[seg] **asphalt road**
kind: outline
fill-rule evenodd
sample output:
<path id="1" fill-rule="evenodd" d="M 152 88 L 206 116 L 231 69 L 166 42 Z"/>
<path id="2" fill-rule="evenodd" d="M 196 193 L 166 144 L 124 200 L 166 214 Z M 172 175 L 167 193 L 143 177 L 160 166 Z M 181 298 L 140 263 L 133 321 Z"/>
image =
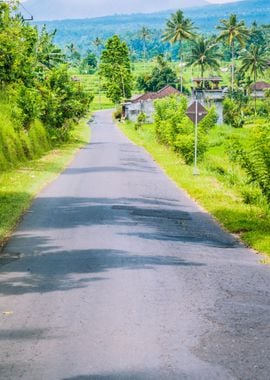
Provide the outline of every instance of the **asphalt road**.
<path id="1" fill-rule="evenodd" d="M 128 141 L 112 123 L 110 114 L 107 110 L 96 114 L 92 127 L 92 142 L 79 152 L 70 167 L 39 195 L 7 245 L 1 258 L 0 277 L 0 380 L 41 380 L 138 379 L 169 380 L 173 379 L 224 380 L 234 379 L 251 380 L 270 380 L 270 267 L 259 264 L 260 257 L 244 247 L 231 236 L 218 227 L 216 223 L 171 182 L 145 151 Z"/>

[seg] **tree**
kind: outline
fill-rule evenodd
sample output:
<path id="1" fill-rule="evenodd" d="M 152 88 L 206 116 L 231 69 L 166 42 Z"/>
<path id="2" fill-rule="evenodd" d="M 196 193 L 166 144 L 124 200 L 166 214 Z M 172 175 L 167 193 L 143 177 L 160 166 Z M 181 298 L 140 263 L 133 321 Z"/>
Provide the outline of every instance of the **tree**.
<path id="1" fill-rule="evenodd" d="M 177 76 L 174 70 L 170 66 L 163 56 L 157 56 L 157 64 L 149 75 L 142 75 L 137 78 L 137 85 L 139 90 L 150 91 L 157 91 L 164 87 L 164 86 L 169 85 L 175 86 L 177 82 Z"/>
<path id="2" fill-rule="evenodd" d="M 126 43 L 120 40 L 119 36 L 115 35 L 107 40 L 105 48 L 102 53 L 101 58 L 99 74 L 103 80 L 103 85 L 106 91 L 108 97 L 115 103 L 119 103 L 123 99 L 131 97 L 132 82 L 131 65 L 129 55 L 129 51 Z"/>
<path id="3" fill-rule="evenodd" d="M 88 51 L 87 55 L 84 57 L 81 63 L 80 68 L 80 72 L 90 74 L 94 72 L 97 68 L 97 58 L 95 54 L 90 51 Z"/>
<path id="4" fill-rule="evenodd" d="M 95 47 L 96 47 L 97 51 L 97 53 L 100 53 L 100 48 L 102 45 L 102 40 L 98 37 L 97 37 L 92 41 L 94 42 L 92 42 Z"/>
<path id="5" fill-rule="evenodd" d="M 52 31 L 54 32 L 49 32 L 46 30 L 46 26 L 43 26 L 38 39 L 37 46 L 36 51 L 37 49 L 37 58 L 39 63 L 49 69 L 53 68 L 62 63 L 64 63 L 64 59 L 65 57 L 61 49 L 54 44 L 53 41 L 54 38 L 56 33 L 56 30 Z"/>
<path id="6" fill-rule="evenodd" d="M 231 52 L 231 87 L 233 91 L 234 89 L 235 64 L 235 45 L 237 41 L 243 48 L 249 34 L 249 32 L 245 25 L 245 21 L 238 21 L 236 14 L 231 14 L 229 19 L 224 19 L 220 20 L 220 25 L 217 26 L 217 29 L 220 30 L 220 34 L 217 38 L 217 41 L 223 40 L 229 45 Z"/>
<path id="7" fill-rule="evenodd" d="M 201 36 L 192 42 L 191 51 L 189 55 L 188 64 L 190 66 L 199 66 L 201 73 L 201 78 L 205 77 L 204 76 L 205 70 L 207 68 L 219 69 L 219 63 L 218 58 L 221 58 L 221 54 L 217 53 L 217 44 L 212 41 Z"/>
<path id="8" fill-rule="evenodd" d="M 179 42 L 180 67 L 180 90 L 182 93 L 183 87 L 183 60 L 182 45 L 183 41 L 187 40 L 191 40 L 195 38 L 194 30 L 194 26 L 192 22 L 189 18 L 185 18 L 183 13 L 180 9 L 174 14 L 172 14 L 170 19 L 167 22 L 163 38 L 164 41 L 168 41 L 173 44 Z"/>
<path id="9" fill-rule="evenodd" d="M 267 58 L 264 48 L 261 46 L 252 44 L 249 48 L 248 50 L 244 50 L 241 56 L 241 60 L 242 64 L 240 70 L 241 71 L 245 73 L 250 73 L 253 77 L 254 85 L 257 81 L 258 74 L 263 74 L 268 67 L 268 63 L 269 61 Z M 257 110 L 256 100 L 257 100 L 256 94 L 256 90 L 255 89 L 254 103 L 255 101 L 254 107 L 255 105 L 255 114 Z"/>
<path id="10" fill-rule="evenodd" d="M 71 44 L 66 45 L 67 54 L 66 54 L 69 61 L 70 62 L 74 65 L 77 66 L 79 63 L 81 59 L 81 55 L 77 49 L 74 43 L 69 43 Z"/>
<path id="11" fill-rule="evenodd" d="M 143 56 L 144 62 L 143 61 L 144 67 L 144 73 L 145 71 L 145 65 L 147 54 L 146 45 L 146 41 L 150 39 L 151 37 L 151 33 L 149 29 L 145 26 L 143 26 L 139 32 L 139 35 L 143 42 L 143 52 L 144 58 Z"/>

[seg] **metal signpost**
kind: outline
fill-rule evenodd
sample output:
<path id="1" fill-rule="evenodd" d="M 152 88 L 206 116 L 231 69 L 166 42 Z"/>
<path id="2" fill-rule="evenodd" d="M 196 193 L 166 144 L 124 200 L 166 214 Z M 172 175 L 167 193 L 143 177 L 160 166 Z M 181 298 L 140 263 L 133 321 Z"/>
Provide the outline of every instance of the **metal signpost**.
<path id="1" fill-rule="evenodd" d="M 195 175 L 199 175 L 199 171 L 197 167 L 198 146 L 198 123 L 207 115 L 207 111 L 200 102 L 196 99 L 188 108 L 186 112 L 186 114 L 191 120 L 195 125 L 195 139 L 194 160 L 194 169 L 193 174 Z"/>

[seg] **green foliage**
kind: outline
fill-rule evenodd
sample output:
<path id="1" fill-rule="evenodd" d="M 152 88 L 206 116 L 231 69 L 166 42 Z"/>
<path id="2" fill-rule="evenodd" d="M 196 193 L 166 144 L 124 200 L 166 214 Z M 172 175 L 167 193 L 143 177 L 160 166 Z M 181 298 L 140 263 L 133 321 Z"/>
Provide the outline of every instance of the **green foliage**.
<path id="1" fill-rule="evenodd" d="M 180 153 L 186 163 L 191 164 L 194 158 L 194 125 L 186 115 L 187 105 L 187 99 L 184 97 L 171 97 L 155 101 L 155 130 L 158 141 L 168 146 L 179 153 Z M 208 148 L 207 132 L 216 124 L 217 116 L 214 108 L 210 108 L 208 115 L 198 124 L 198 138 L 199 142 L 198 147 L 198 158 L 201 159 Z"/>
<path id="2" fill-rule="evenodd" d="M 13 107 L 2 101 L 0 102 L 2 113 L 1 111 L 0 128 L 0 170 L 5 170 L 12 166 L 29 159 L 40 156 L 44 152 L 50 148 L 50 143 L 48 134 L 45 128 L 40 122 L 36 121 L 29 125 L 27 130 L 23 128 L 23 125 L 19 126 L 17 121 L 13 120 L 11 109 Z"/>
<path id="3" fill-rule="evenodd" d="M 206 133 L 210 131 L 216 124 L 218 119 L 218 116 L 216 112 L 215 106 L 211 106 L 207 111 L 208 112 L 207 114 L 202 120 L 199 124 L 200 129 Z"/>
<path id="4" fill-rule="evenodd" d="M 96 55 L 90 51 L 89 51 L 86 56 L 87 57 L 84 57 L 80 64 L 79 69 L 80 73 L 83 74 L 91 74 L 95 72 L 97 68 L 98 63 Z"/>
<path id="5" fill-rule="evenodd" d="M 117 120 L 121 120 L 122 116 L 122 109 L 121 107 L 117 107 L 117 108 L 113 115 L 115 116 L 113 117 Z"/>
<path id="6" fill-rule="evenodd" d="M 230 98 L 226 98 L 223 102 L 223 111 L 224 123 L 225 123 L 234 127 L 238 128 L 243 126 L 244 122 L 243 113 L 241 112 L 241 108 L 239 108 L 239 104 L 237 102 Z"/>
<path id="7" fill-rule="evenodd" d="M 62 141 L 67 139 L 74 122 L 78 121 L 89 109 L 89 104 L 92 99 L 91 95 L 84 91 L 80 84 L 71 80 L 67 65 L 63 65 L 64 59 L 64 54 L 54 43 L 55 31 L 49 33 L 44 26 L 39 33 L 37 28 L 26 24 L 20 16 L 14 15 L 14 8 L 7 2 L 0 2 L 0 94 L 1 115 L 0 128 L 0 167 L 3 169 L 28 159 L 39 156 L 51 146 L 52 140 Z M 57 133 L 51 131 L 58 129 Z"/>
<path id="8" fill-rule="evenodd" d="M 200 67 L 201 73 L 201 78 L 204 78 L 205 69 L 208 68 L 219 70 L 219 63 L 218 59 L 221 59 L 221 54 L 217 52 L 218 47 L 216 43 L 215 43 L 210 39 L 205 39 L 202 35 L 195 40 L 191 42 L 192 46 L 191 51 L 188 57 L 188 65 L 194 67 Z"/>
<path id="9" fill-rule="evenodd" d="M 232 160 L 237 160 L 246 171 L 251 181 L 257 183 L 262 192 L 266 197 L 269 203 L 270 199 L 270 123 L 260 123 L 250 128 L 248 135 L 245 139 L 241 138 L 236 138 L 231 142 L 230 152 Z"/>
<path id="10" fill-rule="evenodd" d="M 145 122 L 146 124 L 147 119 L 147 115 L 143 112 L 140 112 L 140 113 L 137 118 L 137 120 L 135 124 L 135 128 L 136 130 L 140 128 Z"/>
<path id="11" fill-rule="evenodd" d="M 163 56 L 158 56 L 157 60 L 157 64 L 149 75 L 145 74 L 138 76 L 137 81 L 137 86 L 139 90 L 148 91 L 152 91 L 154 92 L 159 90 L 168 85 L 176 86 L 177 82 L 177 77 L 176 73 L 164 58 Z"/>
<path id="12" fill-rule="evenodd" d="M 128 48 L 126 43 L 121 41 L 119 37 L 116 35 L 108 39 L 105 48 L 102 53 L 100 67 L 100 75 L 103 81 L 103 85 L 106 91 L 108 98 L 112 100 L 115 103 L 119 103 L 123 99 L 129 98 L 131 96 L 132 82 L 131 66 L 130 61 Z"/>

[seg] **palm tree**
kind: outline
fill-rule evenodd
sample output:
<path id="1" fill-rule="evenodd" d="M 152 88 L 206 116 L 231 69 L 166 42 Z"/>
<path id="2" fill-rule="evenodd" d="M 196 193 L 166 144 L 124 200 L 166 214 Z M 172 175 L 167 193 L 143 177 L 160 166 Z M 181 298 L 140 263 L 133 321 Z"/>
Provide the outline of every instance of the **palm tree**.
<path id="1" fill-rule="evenodd" d="M 235 43 L 238 42 L 243 47 L 249 35 L 249 31 L 246 26 L 244 21 L 238 21 L 236 14 L 231 14 L 229 19 L 224 19 L 220 20 L 220 25 L 217 26 L 217 29 L 220 30 L 220 34 L 217 39 L 217 41 L 224 40 L 230 46 L 231 52 L 231 87 L 233 91 L 234 85 L 235 61 Z"/>
<path id="2" fill-rule="evenodd" d="M 172 14 L 170 19 L 167 22 L 165 31 L 163 36 L 163 40 L 171 42 L 172 44 L 179 42 L 180 67 L 180 90 L 182 93 L 183 87 L 183 78 L 182 74 L 183 63 L 182 44 L 184 40 L 191 40 L 195 38 L 194 28 L 195 28 L 192 22 L 189 18 L 185 18 L 183 13 L 180 9 L 174 14 Z"/>
<path id="3" fill-rule="evenodd" d="M 98 59 L 98 68 L 100 64 L 101 49 L 102 47 L 102 40 L 98 37 L 96 37 L 92 42 L 96 49 L 96 51 Z M 101 109 L 101 83 L 100 76 L 98 73 L 98 93 L 99 105 L 99 109 Z"/>
<path id="4" fill-rule="evenodd" d="M 258 74 L 262 74 L 267 70 L 269 66 L 268 65 L 269 60 L 267 58 L 265 51 L 262 46 L 252 44 L 249 48 L 248 50 L 244 50 L 241 57 L 242 64 L 240 70 L 241 72 L 246 73 L 250 73 L 253 77 L 254 84 L 256 84 L 258 76 Z M 257 98 L 256 93 L 256 88 L 255 90 L 255 94 L 254 98 L 255 106 L 255 114 L 256 112 L 256 102 Z"/>
<path id="5" fill-rule="evenodd" d="M 92 42 L 96 49 L 98 57 L 99 55 L 100 57 L 100 49 L 102 45 L 102 40 L 98 37 L 96 37 Z"/>
<path id="6" fill-rule="evenodd" d="M 139 32 L 139 35 L 141 39 L 143 42 L 143 47 L 144 63 L 143 61 L 144 69 L 144 73 L 145 71 L 145 66 L 147 50 L 146 49 L 146 41 L 150 39 L 151 37 L 151 33 L 149 29 L 145 26 L 143 26 Z"/>
<path id="7" fill-rule="evenodd" d="M 219 69 L 219 63 L 218 59 L 222 57 L 217 51 L 217 44 L 212 41 L 201 36 L 194 41 L 192 43 L 191 51 L 189 56 L 188 63 L 189 66 L 199 66 L 201 71 L 201 78 L 203 78 L 206 67 L 207 68 Z"/>

